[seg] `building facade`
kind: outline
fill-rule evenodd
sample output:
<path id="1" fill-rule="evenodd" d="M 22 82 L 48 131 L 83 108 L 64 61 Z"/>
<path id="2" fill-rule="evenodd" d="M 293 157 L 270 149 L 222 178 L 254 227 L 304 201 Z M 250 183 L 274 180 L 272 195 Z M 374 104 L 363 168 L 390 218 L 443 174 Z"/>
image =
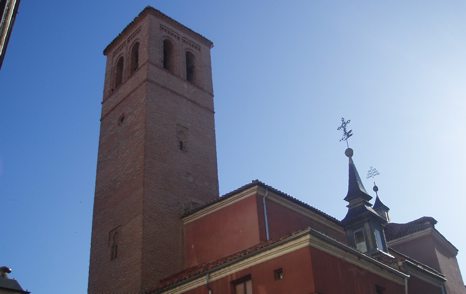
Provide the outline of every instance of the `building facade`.
<path id="1" fill-rule="evenodd" d="M 260 181 L 255 181 L 219 198 L 216 156 L 213 92 L 210 55 L 211 41 L 151 7 L 146 7 L 104 50 L 107 60 L 102 108 L 93 220 L 88 293 L 311 293 L 363 293 L 466 294 L 456 259 L 457 249 L 437 231 L 432 223 L 426 232 L 419 230 L 413 233 L 412 224 L 395 224 L 389 222 L 388 209 L 378 197 L 374 203 L 362 184 L 350 148 L 345 153 L 349 159 L 348 204 L 348 213 L 341 221 Z M 432 245 L 421 254 L 412 251 L 426 235 Z"/>

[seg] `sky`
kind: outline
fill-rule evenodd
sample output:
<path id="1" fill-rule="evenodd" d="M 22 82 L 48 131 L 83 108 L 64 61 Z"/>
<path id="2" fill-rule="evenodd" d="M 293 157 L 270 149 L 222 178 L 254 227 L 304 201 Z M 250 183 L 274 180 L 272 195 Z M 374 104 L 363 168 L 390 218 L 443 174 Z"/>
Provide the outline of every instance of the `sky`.
<path id="1" fill-rule="evenodd" d="M 21 4 L 4 63 L 0 71 L 0 212 L 3 220 L 0 242 L 0 264 L 13 268 L 12 276 L 33 293 L 85 293 L 87 288 L 93 199 L 105 61 L 102 50 L 145 6 L 151 5 L 213 41 L 212 58 L 215 99 L 217 148 L 220 191 L 222 195 L 257 178 L 339 219 L 346 214 L 348 159 L 344 156 L 345 145 L 337 128 L 342 116 L 351 120 L 350 127 L 355 135 L 348 142 L 354 150 L 353 158 L 367 190 L 371 192 L 372 182 L 364 177 L 371 165 L 381 173 L 376 179 L 382 201 L 389 207 L 392 222 L 403 223 L 425 216 L 432 216 L 439 222 L 435 227 L 459 249 L 458 260 L 462 273 L 466 276 L 466 238 L 464 234 L 466 201 L 463 184 L 466 178 L 466 22 L 464 1 L 299 1 L 249 1 L 179 0 L 163 1 L 123 0 L 77 1 L 25 1 Z"/>

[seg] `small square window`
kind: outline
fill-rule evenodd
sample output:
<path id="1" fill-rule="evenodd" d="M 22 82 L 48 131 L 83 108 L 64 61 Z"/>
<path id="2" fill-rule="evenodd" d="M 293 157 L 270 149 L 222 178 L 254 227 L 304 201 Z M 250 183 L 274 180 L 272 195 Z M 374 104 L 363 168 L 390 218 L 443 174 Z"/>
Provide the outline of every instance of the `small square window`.
<path id="1" fill-rule="evenodd" d="M 381 286 L 377 285 L 375 287 L 376 292 L 374 293 L 379 294 L 384 294 L 385 292 L 385 288 Z"/>
<path id="2" fill-rule="evenodd" d="M 274 279 L 277 280 L 282 280 L 284 277 L 284 273 L 282 268 L 281 268 L 274 270 Z"/>

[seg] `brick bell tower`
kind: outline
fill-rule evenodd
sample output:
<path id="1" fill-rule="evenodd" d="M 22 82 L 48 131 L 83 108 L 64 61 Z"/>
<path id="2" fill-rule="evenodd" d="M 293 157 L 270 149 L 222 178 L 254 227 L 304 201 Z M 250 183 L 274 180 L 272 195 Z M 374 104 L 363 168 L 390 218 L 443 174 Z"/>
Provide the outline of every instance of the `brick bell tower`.
<path id="1" fill-rule="evenodd" d="M 107 58 L 102 109 L 93 218 L 88 293 L 139 293 L 155 288 L 161 278 L 183 269 L 182 228 L 180 217 L 186 210 L 218 198 L 218 184 L 210 52 L 213 45 L 211 41 L 151 7 L 147 7 L 104 49 Z"/>

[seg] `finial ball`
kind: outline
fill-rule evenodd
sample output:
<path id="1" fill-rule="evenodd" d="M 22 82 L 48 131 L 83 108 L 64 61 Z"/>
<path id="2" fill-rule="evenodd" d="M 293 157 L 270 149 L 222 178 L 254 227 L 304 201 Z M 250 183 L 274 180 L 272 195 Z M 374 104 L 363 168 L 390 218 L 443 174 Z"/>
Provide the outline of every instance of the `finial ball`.
<path id="1" fill-rule="evenodd" d="M 374 184 L 373 190 L 374 192 L 378 192 L 378 187 L 375 185 Z"/>
<path id="2" fill-rule="evenodd" d="M 345 155 L 350 158 L 353 156 L 353 149 L 349 148 L 348 147 L 345 151 Z"/>

